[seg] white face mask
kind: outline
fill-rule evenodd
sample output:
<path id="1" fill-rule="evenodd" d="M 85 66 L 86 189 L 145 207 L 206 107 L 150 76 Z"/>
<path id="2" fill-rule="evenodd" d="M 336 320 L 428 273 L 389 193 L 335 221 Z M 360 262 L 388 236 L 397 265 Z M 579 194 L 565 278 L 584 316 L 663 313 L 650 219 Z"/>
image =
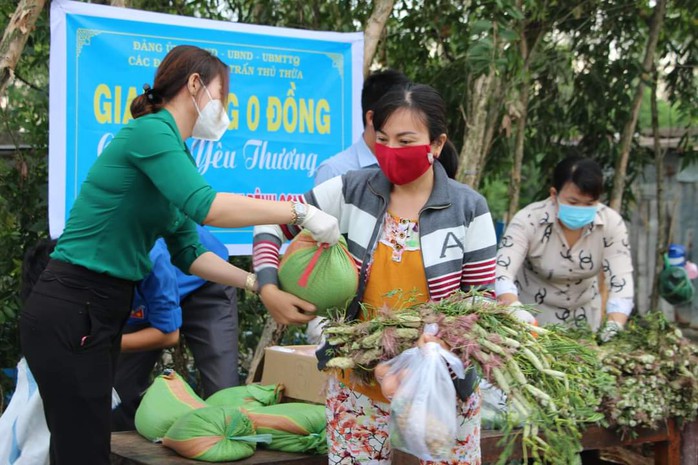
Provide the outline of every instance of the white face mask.
<path id="1" fill-rule="evenodd" d="M 201 111 L 193 95 L 192 99 L 199 115 L 192 130 L 192 137 L 204 140 L 218 141 L 224 134 L 230 122 L 229 118 L 220 99 L 214 99 L 204 84 L 204 88 L 210 100 Z"/>

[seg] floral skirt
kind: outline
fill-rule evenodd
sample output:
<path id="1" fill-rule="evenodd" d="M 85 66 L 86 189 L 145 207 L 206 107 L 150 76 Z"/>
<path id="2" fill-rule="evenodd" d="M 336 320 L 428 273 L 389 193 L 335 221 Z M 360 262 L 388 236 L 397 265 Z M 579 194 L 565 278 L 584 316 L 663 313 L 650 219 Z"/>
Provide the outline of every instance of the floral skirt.
<path id="1" fill-rule="evenodd" d="M 375 401 L 364 395 L 354 391 L 335 378 L 329 377 L 326 406 L 329 465 L 390 465 L 392 453 L 390 444 L 388 427 L 390 410 L 390 404 Z M 456 445 L 453 449 L 451 459 L 437 462 L 421 461 L 421 465 L 480 465 L 480 407 L 481 399 L 478 389 L 465 402 L 457 401 L 459 427 Z"/>

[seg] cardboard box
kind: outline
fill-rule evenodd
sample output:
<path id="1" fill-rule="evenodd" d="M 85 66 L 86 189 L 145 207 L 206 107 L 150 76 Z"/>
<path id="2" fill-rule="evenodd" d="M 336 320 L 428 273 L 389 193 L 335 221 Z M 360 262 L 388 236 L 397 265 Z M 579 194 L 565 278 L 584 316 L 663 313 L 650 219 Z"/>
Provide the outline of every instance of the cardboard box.
<path id="1" fill-rule="evenodd" d="M 317 369 L 317 359 L 315 355 L 316 345 L 297 345 L 293 346 L 273 346 L 265 349 L 264 365 L 261 383 L 264 385 L 278 383 L 285 385 L 284 396 L 291 399 L 323 404 L 325 403 L 325 390 L 328 374 Z"/>

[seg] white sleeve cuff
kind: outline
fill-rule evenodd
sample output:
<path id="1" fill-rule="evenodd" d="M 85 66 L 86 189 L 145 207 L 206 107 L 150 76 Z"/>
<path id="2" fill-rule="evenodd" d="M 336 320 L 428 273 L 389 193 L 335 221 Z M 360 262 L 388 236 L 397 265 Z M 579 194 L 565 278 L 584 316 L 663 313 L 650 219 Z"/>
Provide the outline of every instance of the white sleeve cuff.
<path id="1" fill-rule="evenodd" d="M 632 298 L 610 298 L 607 303 L 606 308 L 606 314 L 616 313 L 620 313 L 629 316 L 633 309 L 634 303 Z"/>
<path id="2" fill-rule="evenodd" d="M 495 292 L 496 296 L 500 296 L 500 295 L 508 293 L 513 294 L 518 296 L 518 290 L 514 282 L 507 278 L 499 277 L 501 278 L 496 279 L 495 284 Z"/>

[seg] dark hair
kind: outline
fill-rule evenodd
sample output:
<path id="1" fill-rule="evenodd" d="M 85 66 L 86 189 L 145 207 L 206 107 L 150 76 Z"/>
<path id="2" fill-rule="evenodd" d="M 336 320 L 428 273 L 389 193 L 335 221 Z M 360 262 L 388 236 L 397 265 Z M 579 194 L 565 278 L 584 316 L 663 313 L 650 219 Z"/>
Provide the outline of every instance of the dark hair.
<path id="1" fill-rule="evenodd" d="M 21 281 L 20 298 L 22 302 L 25 302 L 31 293 L 32 289 L 37 281 L 40 275 L 48 263 L 50 255 L 56 246 L 57 240 L 47 239 L 41 239 L 26 251 L 24 255 L 21 270 Z"/>
<path id="2" fill-rule="evenodd" d="M 559 193 L 568 182 L 571 182 L 577 186 L 581 192 L 592 197 L 595 200 L 599 199 L 603 191 L 603 173 L 601 168 L 597 162 L 591 159 L 574 155 L 567 157 L 558 163 L 554 170 L 552 181 L 552 185 Z"/>
<path id="3" fill-rule="evenodd" d="M 446 113 L 445 103 L 439 93 L 431 86 L 420 84 L 408 84 L 407 86 L 389 91 L 378 101 L 374 108 L 373 124 L 376 131 L 380 131 L 393 113 L 397 110 L 403 108 L 414 110 L 416 114 L 428 129 L 430 142 L 434 142 L 441 134 L 447 134 Z M 454 144 L 447 140 L 438 159 L 446 171 L 449 177 L 455 178 L 458 165 L 458 152 Z"/>
<path id="4" fill-rule="evenodd" d="M 449 178 L 456 179 L 457 170 L 458 170 L 459 155 L 458 151 L 453 143 L 448 138 L 442 148 L 442 149 L 438 160 L 441 164 L 445 170 Z"/>
<path id="5" fill-rule="evenodd" d="M 371 110 L 374 110 L 374 106 L 382 96 L 392 89 L 405 87 L 411 83 L 408 77 L 401 72 L 389 69 L 375 72 L 368 76 L 363 84 L 361 96 L 362 118 L 364 126 L 366 125 L 366 113 Z"/>
<path id="6" fill-rule="evenodd" d="M 158 67 L 152 89 L 148 84 L 144 85 L 144 93 L 136 97 L 132 102 L 130 107 L 131 115 L 135 118 L 158 111 L 180 91 L 187 83 L 190 76 L 196 72 L 200 75 L 204 85 L 208 85 L 214 78 L 221 76 L 223 96 L 227 98 L 229 86 L 229 74 L 227 66 L 218 58 L 214 56 L 209 52 L 198 47 L 186 45 L 181 45 L 172 49 L 165 57 Z"/>

